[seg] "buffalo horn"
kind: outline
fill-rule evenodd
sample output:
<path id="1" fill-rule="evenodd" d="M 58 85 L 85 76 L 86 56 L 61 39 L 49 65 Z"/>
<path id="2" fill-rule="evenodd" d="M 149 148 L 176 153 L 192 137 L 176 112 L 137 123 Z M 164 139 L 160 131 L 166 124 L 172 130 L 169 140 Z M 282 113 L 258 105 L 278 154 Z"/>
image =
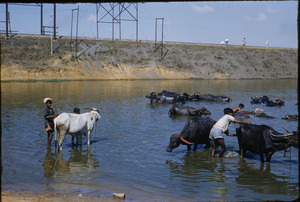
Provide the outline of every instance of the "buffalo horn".
<path id="1" fill-rule="evenodd" d="M 279 135 L 275 134 L 274 134 L 271 132 L 270 134 L 275 137 L 285 137 L 293 135 L 295 133 L 290 132 L 292 133 L 282 134 L 277 134 Z"/>

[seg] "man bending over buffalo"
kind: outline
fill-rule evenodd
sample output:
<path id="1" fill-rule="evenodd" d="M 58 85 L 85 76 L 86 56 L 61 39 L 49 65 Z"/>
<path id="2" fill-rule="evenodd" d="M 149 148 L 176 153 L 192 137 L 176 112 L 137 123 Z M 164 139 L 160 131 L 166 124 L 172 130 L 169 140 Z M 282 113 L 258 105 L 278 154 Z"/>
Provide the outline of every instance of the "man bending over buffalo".
<path id="1" fill-rule="evenodd" d="M 232 122 L 243 124 L 251 124 L 251 122 L 246 122 L 240 121 L 234 118 L 233 115 L 234 114 L 232 109 L 230 108 L 226 108 L 225 107 L 224 112 L 225 115 L 216 122 L 212 128 L 210 132 L 209 137 L 211 139 L 212 143 L 212 152 L 211 154 L 212 158 L 215 156 L 216 146 L 220 145 L 221 147 L 221 149 L 219 155 L 220 158 L 223 157 L 223 154 L 226 149 L 226 148 L 223 136 L 221 135 L 225 134 L 231 136 L 233 136 L 233 134 L 228 133 L 228 125 Z"/>

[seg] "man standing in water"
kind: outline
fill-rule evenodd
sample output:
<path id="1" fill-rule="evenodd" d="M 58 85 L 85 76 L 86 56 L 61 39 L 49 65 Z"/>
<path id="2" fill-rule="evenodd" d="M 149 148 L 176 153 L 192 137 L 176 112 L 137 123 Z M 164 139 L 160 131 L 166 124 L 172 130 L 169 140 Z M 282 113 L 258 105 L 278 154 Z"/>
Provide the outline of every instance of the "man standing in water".
<path id="1" fill-rule="evenodd" d="M 44 118 L 45 119 L 44 123 L 47 134 L 47 144 L 49 148 L 51 146 L 52 136 L 53 138 L 54 123 L 53 121 L 55 117 L 56 117 L 60 114 L 55 114 L 54 110 L 51 107 L 52 103 L 52 99 L 50 98 L 46 98 L 42 101 L 44 102 L 46 106 L 43 112 Z"/>
<path id="2" fill-rule="evenodd" d="M 228 129 L 228 125 L 232 122 L 243 124 L 251 124 L 251 122 L 246 122 L 240 121 L 234 118 L 233 115 L 233 110 L 230 108 L 225 108 L 224 111 L 224 116 L 218 120 L 212 128 L 210 132 L 209 137 L 211 139 L 212 143 L 212 152 L 211 154 L 212 158 L 215 156 L 216 146 L 220 145 L 221 146 L 221 150 L 219 154 L 220 159 L 222 156 L 223 158 L 223 154 L 226 149 L 226 148 L 223 136 L 221 135 L 226 134 L 227 136 L 226 132 Z M 234 136 L 234 135 L 229 133 L 228 135 L 230 136 Z"/>

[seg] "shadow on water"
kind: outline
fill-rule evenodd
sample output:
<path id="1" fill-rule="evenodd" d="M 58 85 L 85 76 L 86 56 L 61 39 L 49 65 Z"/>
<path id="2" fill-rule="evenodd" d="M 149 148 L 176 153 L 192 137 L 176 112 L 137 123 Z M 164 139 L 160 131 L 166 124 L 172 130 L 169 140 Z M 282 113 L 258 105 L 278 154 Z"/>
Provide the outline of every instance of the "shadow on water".
<path id="1" fill-rule="evenodd" d="M 75 138 L 74 142 L 75 140 L 75 144 L 72 144 L 72 142 L 64 143 L 63 142 L 63 147 L 70 148 L 82 146 L 87 148 L 87 141 L 85 136 L 84 135 L 83 140 L 81 146 L 79 142 L 77 146 L 75 139 L 76 140 Z M 92 145 L 96 143 L 109 140 L 108 138 L 100 137 L 93 137 L 93 135 L 89 138 L 91 138 L 90 143 L 90 145 Z M 72 136 L 67 135 L 66 139 L 67 138 Z"/>

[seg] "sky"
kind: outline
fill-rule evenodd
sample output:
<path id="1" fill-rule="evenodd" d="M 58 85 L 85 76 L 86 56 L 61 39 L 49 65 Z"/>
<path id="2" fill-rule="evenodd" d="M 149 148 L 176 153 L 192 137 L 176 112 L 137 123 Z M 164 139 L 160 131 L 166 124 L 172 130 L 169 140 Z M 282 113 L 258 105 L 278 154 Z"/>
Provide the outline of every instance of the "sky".
<path id="1" fill-rule="evenodd" d="M 125 4 L 129 13 L 125 10 L 121 15 L 121 29 L 118 23 L 114 23 L 114 39 L 120 39 L 141 40 L 155 41 L 155 35 L 157 41 L 181 42 L 211 44 L 219 44 L 226 39 L 229 39 L 228 45 L 241 45 L 244 37 L 246 41 L 246 46 L 260 46 L 265 47 L 268 40 L 269 47 L 298 48 L 297 18 L 298 14 L 298 1 L 248 1 L 232 2 L 228 1 L 220 2 L 204 1 L 196 2 L 187 2 L 151 3 Z M 56 17 L 57 35 L 67 37 L 76 36 L 77 22 L 77 14 L 78 16 L 78 37 L 88 37 L 97 38 L 97 24 L 98 24 L 98 38 L 112 39 L 112 18 L 106 10 L 111 10 L 111 5 L 107 3 L 102 5 L 99 9 L 98 20 L 101 19 L 99 23 L 96 23 L 97 19 L 96 14 L 96 4 L 88 3 L 82 3 L 72 4 L 56 4 Z M 10 14 L 10 28 L 12 32 L 22 34 L 40 34 L 41 21 L 40 16 L 41 8 L 32 4 L 23 5 L 9 3 L 8 10 Z M 51 13 L 53 19 L 53 4 L 43 4 L 43 22 L 44 26 L 51 26 Z M 0 3 L 0 28 L 1 32 L 5 32 L 6 8 L 6 4 Z M 115 15 L 119 14 L 119 7 L 114 8 Z M 79 15 L 77 10 L 73 10 L 79 8 Z M 138 19 L 137 24 L 134 18 Z M 46 31 L 50 31 L 49 27 Z"/>

